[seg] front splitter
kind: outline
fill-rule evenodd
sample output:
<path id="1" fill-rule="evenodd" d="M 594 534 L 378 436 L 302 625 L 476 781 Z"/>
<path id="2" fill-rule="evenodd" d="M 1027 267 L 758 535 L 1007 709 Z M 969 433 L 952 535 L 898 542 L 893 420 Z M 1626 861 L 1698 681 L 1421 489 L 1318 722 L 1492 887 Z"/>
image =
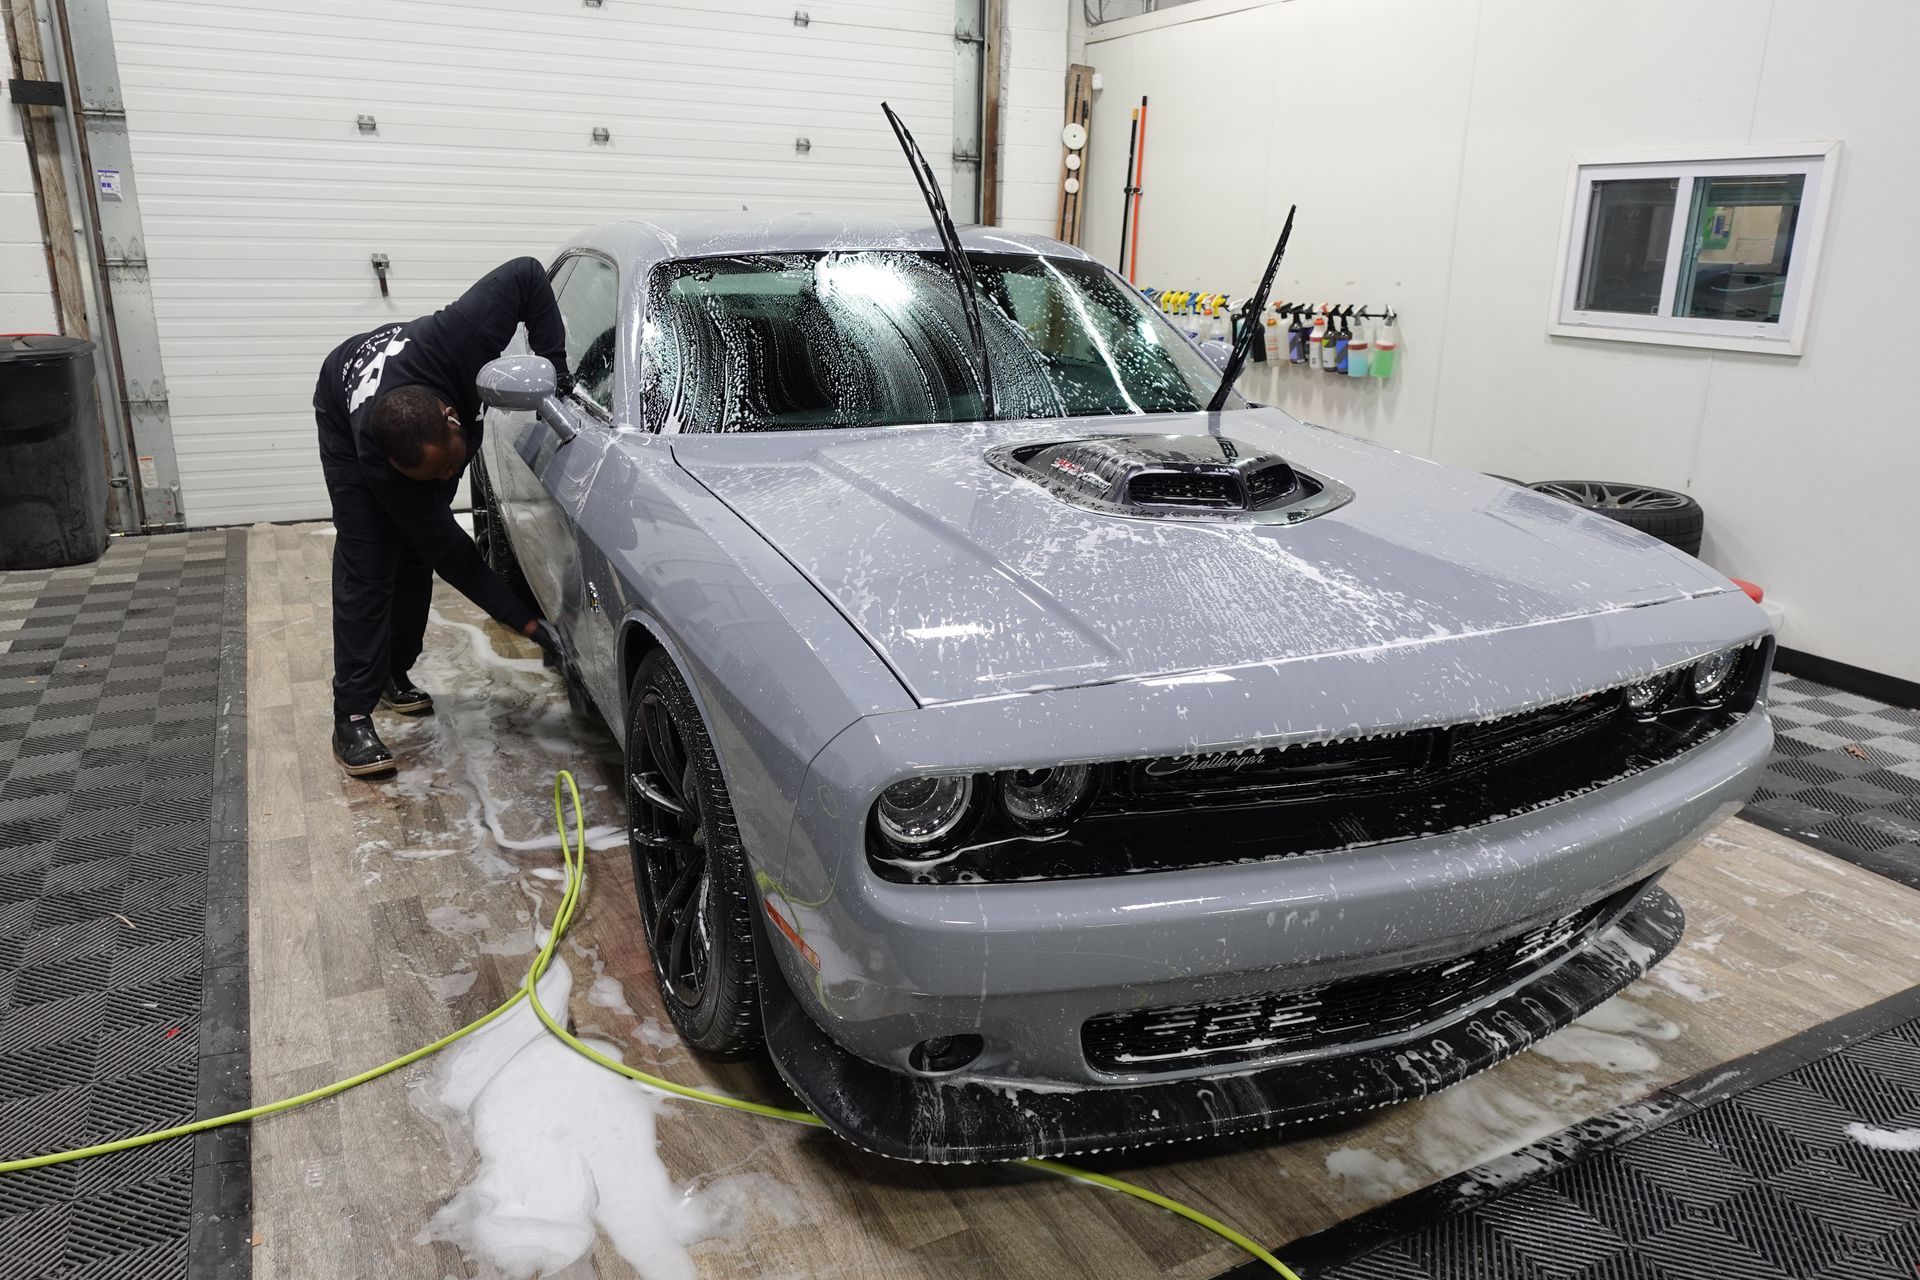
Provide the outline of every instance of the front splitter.
<path id="1" fill-rule="evenodd" d="M 1372 1109 L 1429 1095 L 1509 1058 L 1621 991 L 1673 950 L 1684 929 L 1684 912 L 1666 891 L 1651 886 L 1616 922 L 1554 968 L 1496 1001 L 1398 1044 L 1218 1077 L 1068 1091 L 941 1083 L 880 1067 L 839 1047 L 801 1007 L 773 964 L 762 965 L 762 1002 L 768 1045 L 783 1079 L 838 1136 L 885 1157 L 936 1163 L 997 1162 L 1225 1136 Z"/>

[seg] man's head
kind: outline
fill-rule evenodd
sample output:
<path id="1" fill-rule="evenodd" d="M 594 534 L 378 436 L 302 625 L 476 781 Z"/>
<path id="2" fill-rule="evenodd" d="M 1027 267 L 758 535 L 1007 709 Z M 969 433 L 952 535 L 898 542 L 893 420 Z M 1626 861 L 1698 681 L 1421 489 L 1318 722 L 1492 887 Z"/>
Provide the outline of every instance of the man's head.
<path id="1" fill-rule="evenodd" d="M 409 478 L 422 481 L 456 479 L 468 458 L 457 412 L 430 388 L 412 384 L 385 393 L 375 401 L 372 413 L 372 433 L 376 445 L 394 468 Z"/>

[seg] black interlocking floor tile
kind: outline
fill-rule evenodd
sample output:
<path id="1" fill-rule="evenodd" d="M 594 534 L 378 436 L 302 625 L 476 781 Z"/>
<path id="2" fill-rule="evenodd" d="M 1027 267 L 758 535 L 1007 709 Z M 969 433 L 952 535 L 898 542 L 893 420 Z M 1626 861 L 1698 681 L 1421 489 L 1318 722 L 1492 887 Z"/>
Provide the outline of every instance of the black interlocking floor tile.
<path id="1" fill-rule="evenodd" d="M 1920 1151 L 1901 1150 L 1920 1126 L 1920 998 L 1909 992 L 1892 1016 L 1909 1019 L 1888 1025 L 1886 1014 L 1867 1010 L 1881 1021 L 1779 1057 L 1770 1080 L 1762 1068 L 1745 1068 L 1759 1084 L 1712 1102 L 1670 1109 L 1651 1128 L 1610 1147 L 1541 1161 L 1544 1172 L 1493 1197 L 1413 1197 L 1411 1210 L 1390 1205 L 1371 1216 L 1394 1226 L 1344 1227 L 1298 1244 L 1311 1258 L 1313 1280 L 1437 1280 L 1465 1275 L 1501 1280 L 1701 1280 L 1707 1278 L 1910 1280 L 1920 1273 Z M 1468 1173 L 1466 1185 L 1487 1185 Z"/>
<path id="2" fill-rule="evenodd" d="M 1776 704 L 1786 711 L 1777 718 L 1773 752 L 1759 788 L 1743 816 L 1772 829 L 1807 840 L 1822 851 L 1920 889 L 1920 710 L 1895 707 L 1841 694 L 1810 681 L 1775 674 L 1770 689 Z"/>
<path id="3" fill-rule="evenodd" d="M 222 724 L 221 711 L 244 710 L 244 654 L 222 638 L 245 623 L 238 606 L 243 539 L 217 531 L 115 541 L 100 564 L 43 576 L 0 575 L 0 617 L 26 618 L 0 660 L 0 1158 L 85 1145 L 184 1121 L 196 1113 L 203 1070 L 202 1014 L 216 741 Z M 0 1276 L 176 1280 L 186 1275 L 194 1214 L 194 1142 L 184 1140 L 0 1178 Z"/>
<path id="4" fill-rule="evenodd" d="M 1893 793 L 1881 792 L 1878 796 L 1871 798 L 1840 790 L 1837 786 L 1817 786 L 1796 794 L 1793 798 L 1801 803 L 1834 815 L 1849 816 L 1874 807 L 1883 801 L 1894 798 Z"/>

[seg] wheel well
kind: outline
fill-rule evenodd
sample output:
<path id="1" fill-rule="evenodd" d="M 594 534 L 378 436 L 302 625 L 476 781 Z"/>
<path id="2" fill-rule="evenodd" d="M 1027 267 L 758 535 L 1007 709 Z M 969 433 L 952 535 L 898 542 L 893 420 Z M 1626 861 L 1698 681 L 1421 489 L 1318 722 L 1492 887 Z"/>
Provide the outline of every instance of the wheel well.
<path id="1" fill-rule="evenodd" d="M 624 733 L 624 721 L 628 710 L 624 705 L 624 701 L 632 687 L 640 666 L 648 654 L 662 647 L 658 638 L 650 628 L 637 621 L 629 621 L 621 634 L 620 645 L 622 677 L 619 694 L 623 701 L 622 714 Z"/>

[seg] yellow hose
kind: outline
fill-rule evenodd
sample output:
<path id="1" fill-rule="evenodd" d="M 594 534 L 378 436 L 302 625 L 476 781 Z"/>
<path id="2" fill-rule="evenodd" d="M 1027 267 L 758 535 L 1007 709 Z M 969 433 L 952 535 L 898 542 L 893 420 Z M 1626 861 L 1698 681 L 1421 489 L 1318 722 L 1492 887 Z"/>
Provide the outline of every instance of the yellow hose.
<path id="1" fill-rule="evenodd" d="M 502 1004 L 475 1021 L 417 1050 L 348 1078 L 296 1096 L 162 1130 L 77 1149 L 0 1162 L 0 1173 L 16 1172 L 113 1153 L 283 1112 L 335 1095 L 426 1058 L 501 1017 L 525 997 L 546 1029 L 583 1056 L 648 1088 L 698 1102 L 800 1124 L 823 1127 L 823 1121 L 809 1112 L 738 1099 L 657 1077 L 606 1056 L 578 1039 L 553 1017 L 540 1001 L 537 988 L 572 920 L 584 886 L 587 845 L 582 800 L 570 771 L 560 770 L 554 778 L 554 807 L 565 867 L 565 887 L 551 930 L 534 960 L 523 986 Z M 1287 1280 L 1300 1280 L 1292 1270 L 1253 1240 L 1206 1214 L 1131 1182 L 1050 1160 L 1028 1159 L 1015 1162 L 1030 1169 L 1118 1191 L 1179 1215 L 1236 1245 Z M 569 839 L 562 798 L 572 803 L 575 834 Z"/>

